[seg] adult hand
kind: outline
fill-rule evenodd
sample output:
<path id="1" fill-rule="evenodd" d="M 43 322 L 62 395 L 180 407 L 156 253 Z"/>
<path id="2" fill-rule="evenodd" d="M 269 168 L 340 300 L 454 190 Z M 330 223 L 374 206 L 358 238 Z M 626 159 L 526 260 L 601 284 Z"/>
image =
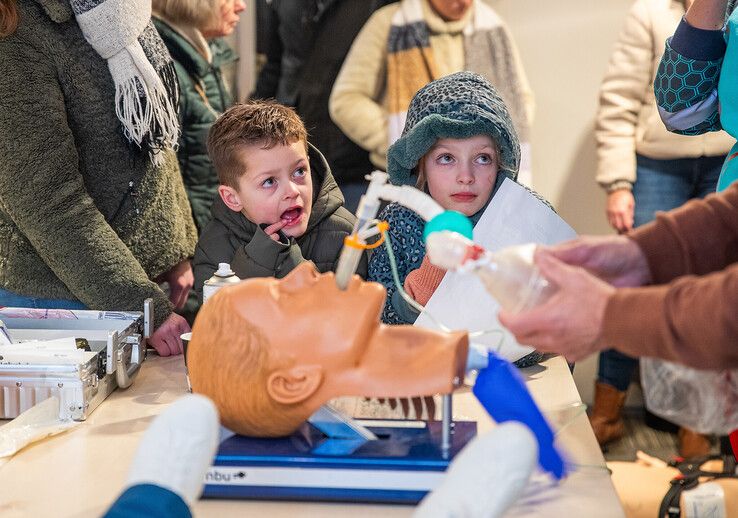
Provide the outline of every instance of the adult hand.
<path id="1" fill-rule="evenodd" d="M 618 189 L 608 194 L 606 211 L 608 220 L 611 226 L 620 233 L 628 232 L 633 228 L 634 220 L 634 209 L 635 201 L 632 192 L 628 189 Z"/>
<path id="2" fill-rule="evenodd" d="M 686 21 L 693 27 L 706 30 L 719 30 L 723 27 L 728 0 L 695 0 L 688 6 L 688 10 L 685 16 Z"/>
<path id="3" fill-rule="evenodd" d="M 182 347 L 181 334 L 192 331 L 185 318 L 173 312 L 154 332 L 148 341 L 154 348 L 160 356 L 166 356 L 182 354 Z"/>
<path id="4" fill-rule="evenodd" d="M 498 316 L 501 323 L 510 330 L 519 343 L 534 346 L 538 351 L 560 353 L 570 362 L 579 360 L 596 351 L 607 348 L 601 339 L 603 317 L 609 299 L 616 289 L 581 268 L 570 266 L 558 260 L 551 254 L 536 254 L 536 263 L 544 277 L 559 288 L 550 299 L 543 304 L 530 310 L 516 315 L 505 311 L 500 311 Z"/>
<path id="5" fill-rule="evenodd" d="M 548 255 L 570 265 L 582 267 L 601 279 L 616 287 L 633 287 L 645 285 L 652 282 L 651 272 L 645 256 L 636 242 L 624 236 L 584 236 L 553 247 L 537 249 L 536 257 Z"/>
<path id="6" fill-rule="evenodd" d="M 179 263 L 163 274 L 159 280 L 168 282 L 170 290 L 169 297 L 176 309 L 182 309 L 187 301 L 189 293 L 194 284 L 194 276 L 189 258 Z"/>

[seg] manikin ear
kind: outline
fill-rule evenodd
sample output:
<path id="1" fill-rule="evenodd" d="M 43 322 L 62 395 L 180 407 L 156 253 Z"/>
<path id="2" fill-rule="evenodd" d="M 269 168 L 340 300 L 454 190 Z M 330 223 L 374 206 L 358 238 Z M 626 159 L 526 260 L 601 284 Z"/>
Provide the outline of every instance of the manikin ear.
<path id="1" fill-rule="evenodd" d="M 270 397 L 277 402 L 283 404 L 294 404 L 303 402 L 312 396 L 317 390 L 321 384 L 323 376 L 323 368 L 319 365 L 303 365 L 285 369 L 280 369 L 272 373 L 267 380 L 267 391 Z"/>
<path id="2" fill-rule="evenodd" d="M 230 210 L 237 212 L 242 212 L 243 206 L 237 191 L 231 187 L 223 185 L 219 185 L 218 190 L 220 196 L 223 201 Z"/>

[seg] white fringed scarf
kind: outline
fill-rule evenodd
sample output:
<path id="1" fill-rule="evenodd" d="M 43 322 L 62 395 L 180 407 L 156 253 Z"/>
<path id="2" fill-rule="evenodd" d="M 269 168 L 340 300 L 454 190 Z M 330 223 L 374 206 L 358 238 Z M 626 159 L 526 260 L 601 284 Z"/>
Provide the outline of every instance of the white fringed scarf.
<path id="1" fill-rule="evenodd" d="M 115 100 L 117 117 L 121 122 L 124 134 L 129 141 L 148 149 L 152 162 L 158 165 L 162 157 L 160 150 L 175 148 L 179 135 L 179 126 L 177 109 L 178 85 L 174 65 L 166 48 L 151 22 L 151 0 L 69 0 L 77 21 L 85 38 L 100 56 L 106 60 L 116 89 Z"/>

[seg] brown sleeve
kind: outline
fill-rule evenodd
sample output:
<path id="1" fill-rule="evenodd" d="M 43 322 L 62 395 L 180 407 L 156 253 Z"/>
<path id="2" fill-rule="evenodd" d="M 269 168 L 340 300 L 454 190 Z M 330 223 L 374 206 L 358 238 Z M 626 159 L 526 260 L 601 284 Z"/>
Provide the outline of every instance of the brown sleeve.
<path id="1" fill-rule="evenodd" d="M 667 285 L 648 287 L 619 289 L 609 300 L 604 316 L 603 337 L 606 344 L 632 356 L 649 356 L 680 362 L 696 368 L 738 368 L 738 263 L 721 271 L 702 276 L 688 276 L 678 279 Z"/>
<path id="2" fill-rule="evenodd" d="M 654 222 L 639 228 L 630 233 L 629 237 L 636 241 L 645 254 L 652 274 L 654 284 L 662 284 L 686 274 L 702 275 L 721 270 L 738 260 L 738 181 L 722 193 L 711 195 L 703 200 L 692 200 L 682 207 L 666 213 L 659 213 Z"/>

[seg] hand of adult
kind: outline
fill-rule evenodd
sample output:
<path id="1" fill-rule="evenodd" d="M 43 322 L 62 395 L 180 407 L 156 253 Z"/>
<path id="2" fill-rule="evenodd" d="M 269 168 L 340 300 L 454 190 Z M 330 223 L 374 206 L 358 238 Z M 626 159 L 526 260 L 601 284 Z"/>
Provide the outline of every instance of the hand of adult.
<path id="1" fill-rule="evenodd" d="M 536 257 L 550 255 L 563 262 L 573 266 L 580 266 L 599 278 L 616 287 L 635 287 L 650 284 L 652 280 L 650 269 L 645 256 L 636 242 L 624 236 L 585 236 L 550 248 L 539 248 L 536 253 Z"/>
<path id="2" fill-rule="evenodd" d="M 579 360 L 596 351 L 606 348 L 606 344 L 601 341 L 602 324 L 607 303 L 615 288 L 590 274 L 584 269 L 568 265 L 558 260 L 551 254 L 536 254 L 536 263 L 545 277 L 559 288 L 552 297 L 543 304 L 533 309 L 516 315 L 502 310 L 498 316 L 501 323 L 510 330 L 519 343 L 534 346 L 538 351 L 563 354 L 571 362 Z"/>
<path id="3" fill-rule="evenodd" d="M 634 211 L 635 201 L 632 192 L 628 189 L 618 189 L 608 194 L 606 211 L 608 220 L 611 226 L 620 233 L 628 232 L 633 228 L 634 220 Z"/>
<path id="4" fill-rule="evenodd" d="M 692 26 L 700 29 L 709 30 L 720 30 L 724 25 L 726 8 L 728 4 L 728 0 L 695 0 L 688 6 L 688 10 L 685 16 L 686 21 Z"/>
<path id="5" fill-rule="evenodd" d="M 190 291 L 194 284 L 194 276 L 189 258 L 179 263 L 163 274 L 162 279 L 169 283 L 170 291 L 169 297 L 176 309 L 182 309 L 186 302 Z"/>
<path id="6" fill-rule="evenodd" d="M 176 313 L 172 313 L 154 332 L 148 341 L 154 348 L 160 356 L 164 356 L 177 355 L 182 353 L 182 342 L 180 336 L 184 333 L 190 332 L 191 328 L 185 319 Z"/>

